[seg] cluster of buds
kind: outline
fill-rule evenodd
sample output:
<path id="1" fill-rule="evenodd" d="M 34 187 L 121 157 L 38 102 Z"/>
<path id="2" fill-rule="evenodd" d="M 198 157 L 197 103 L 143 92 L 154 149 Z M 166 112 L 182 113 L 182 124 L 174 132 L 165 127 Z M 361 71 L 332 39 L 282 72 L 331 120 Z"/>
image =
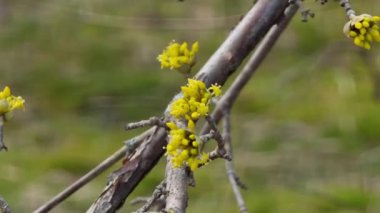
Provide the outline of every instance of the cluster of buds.
<path id="1" fill-rule="evenodd" d="M 169 142 L 166 148 L 168 154 L 171 158 L 174 167 L 179 167 L 185 164 L 189 166 L 191 170 L 195 170 L 201 164 L 206 164 L 209 158 L 207 154 L 199 150 L 199 142 L 197 139 L 195 132 L 195 123 L 202 117 L 204 117 L 208 114 L 211 98 L 220 96 L 221 92 L 220 86 L 216 85 L 213 85 L 207 88 L 204 82 L 193 79 L 188 79 L 188 85 L 181 87 L 183 96 L 174 101 L 170 106 L 170 114 L 174 117 L 174 122 L 168 122 L 167 125 L 170 129 Z"/>
<path id="2" fill-rule="evenodd" d="M 175 168 L 179 168 L 186 163 L 190 168 L 193 172 L 201 164 L 206 164 L 209 159 L 208 154 L 204 153 L 200 154 L 199 147 L 200 143 L 194 133 L 184 129 L 180 128 L 173 122 L 168 122 L 167 125 L 170 129 L 170 141 L 166 148 L 168 155 L 171 156 L 171 160 Z"/>
<path id="3" fill-rule="evenodd" d="M 355 45 L 364 48 L 368 50 L 371 48 L 371 43 L 375 41 L 380 43 L 380 38 L 379 27 L 376 23 L 380 22 L 380 17 L 378 16 L 373 16 L 366 14 L 361 14 L 363 15 L 356 16 L 352 16 L 350 21 L 346 23 L 343 30 L 345 34 L 349 37 L 353 39 Z"/>
<path id="4" fill-rule="evenodd" d="M 20 108 L 24 108 L 24 106 L 25 100 L 20 96 L 17 97 L 12 95 L 11 92 L 10 88 L 7 86 L 1 91 L 0 92 L 0 116 L 4 116 L 2 117 L 6 120 L 10 120 L 13 116 L 13 111 Z"/>
<path id="5" fill-rule="evenodd" d="M 195 123 L 200 117 L 206 116 L 209 110 L 210 101 L 212 97 L 218 97 L 221 93 L 220 86 L 216 85 L 212 85 L 211 87 L 207 89 L 205 83 L 201 81 L 192 79 L 188 79 L 188 83 L 186 86 L 182 86 L 181 88 L 183 95 L 183 97 L 176 100 L 172 103 L 170 109 L 170 113 L 174 118 L 179 119 L 184 118 L 187 122 L 187 126 L 190 131 L 194 131 Z"/>
<path id="6" fill-rule="evenodd" d="M 192 67 L 195 65 L 196 61 L 196 54 L 199 50 L 199 46 L 198 42 L 193 43 L 191 49 L 192 50 L 188 49 L 188 43 L 184 42 L 180 44 L 174 41 L 172 41 L 163 51 L 157 58 L 157 59 L 161 64 L 161 68 L 166 68 L 175 69 L 183 73 L 189 73 Z"/>

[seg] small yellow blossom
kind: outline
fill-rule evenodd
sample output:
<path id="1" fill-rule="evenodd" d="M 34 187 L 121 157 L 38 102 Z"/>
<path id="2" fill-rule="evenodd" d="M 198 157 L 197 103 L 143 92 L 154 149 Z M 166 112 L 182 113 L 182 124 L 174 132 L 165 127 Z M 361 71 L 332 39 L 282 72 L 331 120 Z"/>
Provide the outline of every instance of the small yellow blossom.
<path id="1" fill-rule="evenodd" d="M 183 73 L 189 73 L 192 67 L 195 65 L 196 61 L 196 54 L 199 50 L 199 43 L 197 42 L 193 43 L 191 49 L 192 50 L 188 49 L 188 42 L 184 42 L 180 44 L 174 41 L 170 43 L 169 44 L 157 58 L 157 59 L 161 64 L 161 68 L 166 68 L 175 69 Z"/>
<path id="2" fill-rule="evenodd" d="M 220 96 L 221 94 L 221 86 L 220 86 L 216 84 L 212 84 L 214 85 L 210 85 L 212 86 L 208 89 L 211 94 L 212 95 L 216 97 Z"/>
<path id="3" fill-rule="evenodd" d="M 345 24 L 343 31 L 346 35 L 348 37 L 352 38 L 355 45 L 364 48 L 368 50 L 371 48 L 371 43 L 375 41 L 380 43 L 380 36 L 378 22 L 380 22 L 380 17 L 378 16 L 372 16 L 368 14 L 364 14 L 357 16 L 353 16 L 350 21 Z"/>
<path id="4" fill-rule="evenodd" d="M 12 117 L 12 111 L 20 108 L 24 108 L 24 106 L 25 100 L 20 96 L 17 97 L 12 95 L 11 92 L 10 88 L 7 86 L 1 91 L 0 92 L 0 114 L 2 117 L 3 115 L 5 119 L 8 120 Z"/>

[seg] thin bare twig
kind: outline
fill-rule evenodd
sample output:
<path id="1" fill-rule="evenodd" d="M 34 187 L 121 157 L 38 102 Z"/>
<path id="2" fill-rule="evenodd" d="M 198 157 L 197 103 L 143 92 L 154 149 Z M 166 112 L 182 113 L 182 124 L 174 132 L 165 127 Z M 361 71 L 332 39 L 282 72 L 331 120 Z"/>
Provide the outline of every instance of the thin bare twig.
<path id="1" fill-rule="evenodd" d="M 227 153 L 225 147 L 225 142 L 217 127 L 215 122 L 210 116 L 206 116 L 205 118 L 213 131 L 214 131 L 214 137 L 217 142 L 218 148 L 217 146 L 217 151 L 219 155 L 220 156 L 227 160 L 231 160 L 231 158 L 230 153 Z"/>
<path id="2" fill-rule="evenodd" d="M 149 132 L 143 134 L 129 140 L 125 143 L 126 145 L 118 150 L 86 174 L 65 189 L 54 197 L 49 201 L 33 212 L 35 213 L 40 213 L 47 212 L 66 199 L 72 194 L 81 188 L 107 169 L 120 160 L 125 156 L 132 152 L 143 140 Z"/>
<path id="3" fill-rule="evenodd" d="M 10 208 L 8 204 L 3 197 L 0 196 L 0 209 L 2 213 L 11 213 L 11 212 Z"/>
<path id="4" fill-rule="evenodd" d="M 215 149 L 208 153 L 209 159 L 209 161 L 212 161 L 219 158 L 223 158 L 223 157 L 220 153 L 218 149 L 219 148 L 215 148 Z M 201 167 L 204 165 L 199 165 L 199 167 Z"/>
<path id="5" fill-rule="evenodd" d="M 349 19 L 351 19 L 355 16 L 355 12 L 352 8 L 351 4 L 350 4 L 349 0 L 340 0 L 340 4 L 342 8 L 343 7 L 345 10 L 346 14 Z"/>
<path id="6" fill-rule="evenodd" d="M 166 182 L 164 181 L 162 181 L 155 189 L 152 195 L 141 208 L 137 210 L 137 213 L 147 212 L 156 201 L 156 200 L 160 198 L 160 196 L 165 194 Z"/>
<path id="7" fill-rule="evenodd" d="M 5 120 L 4 119 L 4 115 L 1 115 L 0 118 L 0 151 L 2 151 L 4 149 L 6 152 L 8 149 L 4 143 L 4 132 L 3 134 L 4 128 L 3 128 Z"/>
<path id="8" fill-rule="evenodd" d="M 230 108 L 226 108 L 223 113 L 223 134 L 222 136 L 225 142 L 225 147 L 226 151 L 231 157 L 231 159 L 233 155 L 231 137 L 231 123 L 230 114 L 231 110 Z"/>
<path id="9" fill-rule="evenodd" d="M 162 118 L 154 117 L 152 117 L 147 120 L 143 120 L 138 122 L 129 123 L 125 125 L 125 130 L 130 130 L 143 127 L 150 126 L 155 126 L 166 127 L 165 123 Z"/>
<path id="10" fill-rule="evenodd" d="M 248 213 L 244 200 L 240 192 L 239 187 L 244 186 L 245 188 L 245 185 L 241 182 L 236 174 L 233 164 L 233 161 L 225 161 L 225 165 L 227 174 L 232 188 L 241 213 Z M 226 151 L 231 154 L 230 155 L 232 158 L 232 146 L 231 139 L 230 110 L 225 110 L 225 112 L 223 118 L 223 137 L 225 141 L 226 145 L 225 143 Z"/>
<path id="11" fill-rule="evenodd" d="M 137 197 L 133 198 L 130 202 L 131 205 L 137 205 L 141 204 L 142 205 L 146 203 L 148 201 L 149 197 Z"/>
<path id="12" fill-rule="evenodd" d="M 199 139 L 201 142 L 202 143 L 204 144 L 205 143 L 211 139 L 215 137 L 215 132 L 212 130 L 208 133 L 200 136 Z"/>
<path id="13" fill-rule="evenodd" d="M 120 160 L 125 156 L 126 148 L 122 147 L 112 155 L 105 160 L 85 175 L 69 186 L 64 190 L 54 197 L 49 201 L 33 212 L 36 213 L 40 213 L 47 212 L 63 201 L 67 198 L 72 194 L 81 188 L 92 180 L 115 163 Z"/>

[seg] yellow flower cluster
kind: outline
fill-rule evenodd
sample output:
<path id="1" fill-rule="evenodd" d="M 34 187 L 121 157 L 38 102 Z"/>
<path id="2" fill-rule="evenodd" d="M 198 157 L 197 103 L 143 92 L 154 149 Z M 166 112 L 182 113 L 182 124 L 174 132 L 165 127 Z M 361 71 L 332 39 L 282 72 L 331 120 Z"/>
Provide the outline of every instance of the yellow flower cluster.
<path id="1" fill-rule="evenodd" d="M 209 109 L 210 100 L 212 97 L 216 97 L 220 95 L 221 91 L 220 86 L 216 85 L 212 85 L 209 89 L 207 89 L 205 83 L 201 81 L 193 79 L 188 79 L 188 86 L 182 86 L 181 89 L 183 93 L 183 97 L 178 99 L 171 104 L 171 108 L 170 112 L 173 117 L 177 119 L 181 119 L 182 118 L 186 119 L 188 125 L 187 126 L 191 132 L 195 127 L 195 123 L 200 117 L 204 117 L 208 113 Z"/>
<path id="2" fill-rule="evenodd" d="M 188 49 L 188 42 L 184 42 L 180 44 L 174 41 L 170 43 L 169 44 L 157 58 L 157 59 L 161 64 L 161 68 L 165 68 L 176 69 L 181 72 L 184 73 L 189 73 L 191 69 L 191 67 L 195 65 L 196 59 L 196 54 L 199 50 L 199 43 L 197 42 L 193 43 L 191 49 L 192 50 Z"/>
<path id="3" fill-rule="evenodd" d="M 371 43 L 375 41 L 380 43 L 380 38 L 379 27 L 376 23 L 380 22 L 380 17 L 378 16 L 372 16 L 367 14 L 363 14 L 358 16 L 353 16 L 350 21 L 346 23 L 343 30 L 345 34 L 349 37 L 353 39 L 355 45 L 364 48 L 368 50 L 371 48 Z"/>
<path id="4" fill-rule="evenodd" d="M 170 129 L 170 141 L 166 148 L 167 154 L 171 156 L 171 160 L 175 168 L 181 167 L 185 162 L 189 166 L 192 171 L 198 168 L 199 165 L 207 163 L 209 159 L 208 154 L 204 153 L 200 154 L 199 149 L 199 143 L 196 138 L 195 134 L 189 131 L 180 128 L 173 122 L 168 122 L 167 125 Z"/>
<path id="5" fill-rule="evenodd" d="M 204 164 L 208 162 L 209 158 L 208 154 L 200 151 L 199 148 L 199 141 L 197 141 L 195 133 L 195 122 L 208 114 L 211 97 L 218 97 L 221 93 L 220 85 L 212 85 L 207 90 L 205 83 L 201 81 L 192 79 L 188 79 L 188 85 L 181 87 L 184 96 L 176 100 L 170 105 L 170 114 L 176 119 L 175 121 L 181 122 L 185 121 L 186 127 L 181 129 L 175 122 L 168 122 L 167 125 L 170 129 L 170 140 L 166 148 L 168 154 L 171 158 L 174 167 L 179 167 L 186 163 L 193 172 L 200 164 Z"/>
<path id="6" fill-rule="evenodd" d="M 11 91 L 9 87 L 7 86 L 1 91 L 0 92 L 0 115 L 3 116 L 4 114 L 5 119 L 8 120 L 12 118 L 12 111 L 19 108 L 23 108 L 24 106 L 25 100 L 20 96 L 16 97 L 11 94 Z"/>

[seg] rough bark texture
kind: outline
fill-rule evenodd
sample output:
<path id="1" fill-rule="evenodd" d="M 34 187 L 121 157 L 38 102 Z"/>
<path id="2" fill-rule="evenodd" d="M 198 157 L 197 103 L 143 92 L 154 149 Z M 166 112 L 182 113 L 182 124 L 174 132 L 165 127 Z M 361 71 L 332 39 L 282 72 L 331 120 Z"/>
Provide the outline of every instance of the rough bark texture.
<path id="1" fill-rule="evenodd" d="M 169 193 L 166 199 L 166 204 L 165 208 L 168 212 L 172 211 L 176 213 L 184 213 L 187 207 L 188 202 L 188 197 L 187 188 L 189 184 L 189 180 L 188 175 L 186 171 L 187 170 L 183 168 L 173 169 L 172 163 L 168 159 L 167 165 L 166 172 L 167 170 L 166 179 L 167 184 L 166 189 Z"/>
<path id="2" fill-rule="evenodd" d="M 147 136 L 145 140 L 137 150 L 124 161 L 123 167 L 113 173 L 110 178 L 105 190 L 95 202 L 87 211 L 87 213 L 97 213 L 114 212 L 121 207 L 128 196 L 151 169 L 153 168 L 164 152 L 163 148 L 166 144 L 166 131 L 164 128 L 152 127 L 155 129 L 152 134 Z"/>

